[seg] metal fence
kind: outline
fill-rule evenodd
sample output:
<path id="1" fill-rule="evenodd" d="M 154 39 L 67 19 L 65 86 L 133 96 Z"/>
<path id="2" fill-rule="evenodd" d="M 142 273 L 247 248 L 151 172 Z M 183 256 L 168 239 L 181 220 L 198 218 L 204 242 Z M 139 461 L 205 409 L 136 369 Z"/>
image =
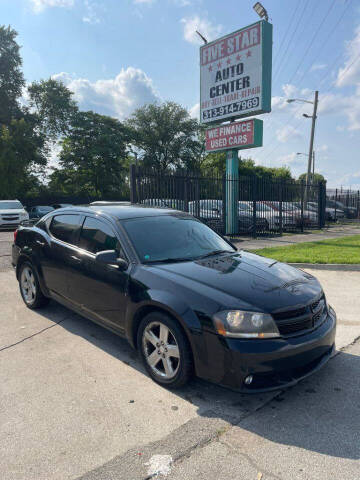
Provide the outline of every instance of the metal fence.
<path id="1" fill-rule="evenodd" d="M 331 221 L 336 221 L 360 219 L 360 191 L 340 188 L 334 188 L 332 189 L 327 189 L 326 194 L 326 208 L 325 212 L 326 220 Z"/>
<path id="2" fill-rule="evenodd" d="M 152 206 L 166 207 L 189 212 L 220 233 L 227 234 L 226 227 L 226 212 L 227 192 L 235 185 L 238 198 L 236 229 L 232 234 L 237 235 L 252 235 L 281 234 L 288 231 L 294 232 L 302 231 L 306 228 L 322 228 L 325 223 L 325 216 L 326 184 L 322 182 L 307 186 L 303 182 L 262 179 L 255 177 L 242 177 L 235 179 L 213 175 L 206 176 L 193 174 L 187 172 L 161 173 L 132 165 L 130 171 L 130 188 L 131 202 Z"/>

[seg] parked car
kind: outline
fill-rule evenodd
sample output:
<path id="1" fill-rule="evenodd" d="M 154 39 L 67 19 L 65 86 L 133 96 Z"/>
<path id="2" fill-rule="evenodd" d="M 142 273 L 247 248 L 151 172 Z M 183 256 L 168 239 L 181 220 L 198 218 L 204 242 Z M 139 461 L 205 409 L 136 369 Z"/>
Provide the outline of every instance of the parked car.
<path id="1" fill-rule="evenodd" d="M 327 362 L 334 350 L 336 319 L 335 311 L 328 305 L 320 283 L 311 275 L 288 265 L 243 251 L 238 252 L 234 246 L 198 220 L 187 213 L 166 209 L 114 205 L 98 207 L 74 207 L 68 210 L 50 212 L 33 227 L 21 227 L 15 232 L 12 257 L 22 297 L 27 307 L 34 309 L 44 306 L 50 298 L 124 337 L 138 350 L 145 367 L 152 379 L 161 385 L 174 388 L 183 385 L 194 375 L 245 392 L 263 391 L 286 387 L 311 374 Z"/>
<path id="2" fill-rule="evenodd" d="M 74 206 L 72 204 L 66 203 L 56 203 L 51 206 L 55 209 L 58 209 L 68 207 Z"/>
<path id="3" fill-rule="evenodd" d="M 0 200 L 0 228 L 4 229 L 11 228 L 16 228 L 20 223 L 29 219 L 29 216 L 21 202 L 18 200 Z"/>
<path id="4" fill-rule="evenodd" d="M 260 201 L 256 203 L 256 217 L 266 219 L 268 227 L 268 229 L 276 231 L 280 229 L 280 216 L 278 210 L 273 208 L 265 203 Z M 282 227 L 284 230 L 291 229 L 296 227 L 296 223 L 292 217 L 288 215 L 284 212 L 282 216 Z M 239 205 L 242 210 L 249 213 L 252 217 L 253 213 L 253 202 L 249 201 L 240 201 Z"/>
<path id="5" fill-rule="evenodd" d="M 330 221 L 336 221 L 337 218 L 344 218 L 344 212 L 340 210 L 336 211 L 334 208 L 326 207 L 325 208 L 325 220 Z M 318 212 L 318 204 L 315 202 L 308 202 L 307 205 L 309 210 L 313 211 Z"/>
<path id="6" fill-rule="evenodd" d="M 353 207 L 349 207 L 345 206 L 342 202 L 328 199 L 326 201 L 326 206 L 332 208 L 336 211 L 336 217 L 339 218 L 356 218 L 357 216 L 357 209 Z"/>
<path id="7" fill-rule="evenodd" d="M 54 208 L 50 206 L 33 206 L 28 209 L 29 217 L 29 219 L 39 219 L 43 217 L 46 214 L 54 210 Z"/>
<path id="8" fill-rule="evenodd" d="M 199 218 L 213 228 L 220 231 L 223 224 L 223 204 L 222 200 L 214 199 L 204 199 L 198 201 L 198 206 L 196 201 L 189 202 L 189 213 Z M 244 210 L 238 205 L 238 229 L 239 233 L 251 233 L 254 228 L 254 221 L 253 216 L 251 213 Z M 269 227 L 268 221 L 264 218 L 258 216 L 256 219 L 256 231 L 267 231 Z"/>
<path id="9" fill-rule="evenodd" d="M 296 227 L 307 226 L 313 226 L 318 223 L 318 219 L 316 213 L 305 208 L 301 214 L 301 206 L 299 207 L 296 202 L 291 202 L 283 201 L 282 204 L 282 210 L 288 217 L 292 218 L 294 222 Z M 272 202 L 267 201 L 266 203 L 278 211 L 280 210 L 280 201 L 270 201 Z"/>

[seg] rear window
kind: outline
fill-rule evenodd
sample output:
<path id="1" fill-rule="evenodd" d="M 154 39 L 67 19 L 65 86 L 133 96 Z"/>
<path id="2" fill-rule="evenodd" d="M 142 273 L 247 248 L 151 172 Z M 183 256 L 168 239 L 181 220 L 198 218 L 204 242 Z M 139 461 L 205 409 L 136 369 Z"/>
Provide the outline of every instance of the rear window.
<path id="1" fill-rule="evenodd" d="M 80 234 L 79 247 L 92 253 L 95 254 L 102 251 L 111 250 L 115 250 L 120 253 L 120 246 L 117 238 L 110 226 L 95 218 L 91 217 L 86 217 Z"/>
<path id="2" fill-rule="evenodd" d="M 78 229 L 80 216 L 78 215 L 58 215 L 54 216 L 50 225 L 49 229 L 53 236 L 58 239 L 67 243 L 74 243 L 74 232 Z"/>

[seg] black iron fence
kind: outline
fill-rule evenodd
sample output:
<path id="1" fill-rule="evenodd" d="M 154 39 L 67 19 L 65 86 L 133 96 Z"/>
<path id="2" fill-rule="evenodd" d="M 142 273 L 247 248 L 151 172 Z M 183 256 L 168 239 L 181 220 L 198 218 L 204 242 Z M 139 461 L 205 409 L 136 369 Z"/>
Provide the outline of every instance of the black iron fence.
<path id="1" fill-rule="evenodd" d="M 295 232 L 302 231 L 306 228 L 323 228 L 325 221 L 326 183 L 322 182 L 306 186 L 305 182 L 261 179 L 254 177 L 242 177 L 235 179 L 213 175 L 206 176 L 193 174 L 186 172 L 162 173 L 137 167 L 132 164 L 130 172 L 130 186 L 131 202 L 147 205 L 172 208 L 190 213 L 204 222 L 220 233 L 227 234 L 226 210 L 227 192 L 235 189 L 237 197 L 236 228 L 231 233 L 235 235 L 250 235 L 281 234 L 287 231 Z"/>
<path id="2" fill-rule="evenodd" d="M 326 196 L 326 208 L 325 212 L 326 220 L 331 221 L 336 221 L 360 219 L 360 190 L 354 190 L 338 188 L 333 189 L 327 189 Z"/>

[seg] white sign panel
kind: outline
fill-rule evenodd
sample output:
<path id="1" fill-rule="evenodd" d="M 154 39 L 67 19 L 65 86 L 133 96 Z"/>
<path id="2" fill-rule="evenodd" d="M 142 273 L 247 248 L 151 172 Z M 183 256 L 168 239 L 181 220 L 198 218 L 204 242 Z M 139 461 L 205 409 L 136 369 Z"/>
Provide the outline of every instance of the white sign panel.
<path id="1" fill-rule="evenodd" d="M 271 74 L 272 24 L 261 21 L 200 47 L 200 75 L 201 79 L 200 108 L 200 121 L 204 123 L 219 122 L 233 118 L 243 117 L 271 111 Z"/>

